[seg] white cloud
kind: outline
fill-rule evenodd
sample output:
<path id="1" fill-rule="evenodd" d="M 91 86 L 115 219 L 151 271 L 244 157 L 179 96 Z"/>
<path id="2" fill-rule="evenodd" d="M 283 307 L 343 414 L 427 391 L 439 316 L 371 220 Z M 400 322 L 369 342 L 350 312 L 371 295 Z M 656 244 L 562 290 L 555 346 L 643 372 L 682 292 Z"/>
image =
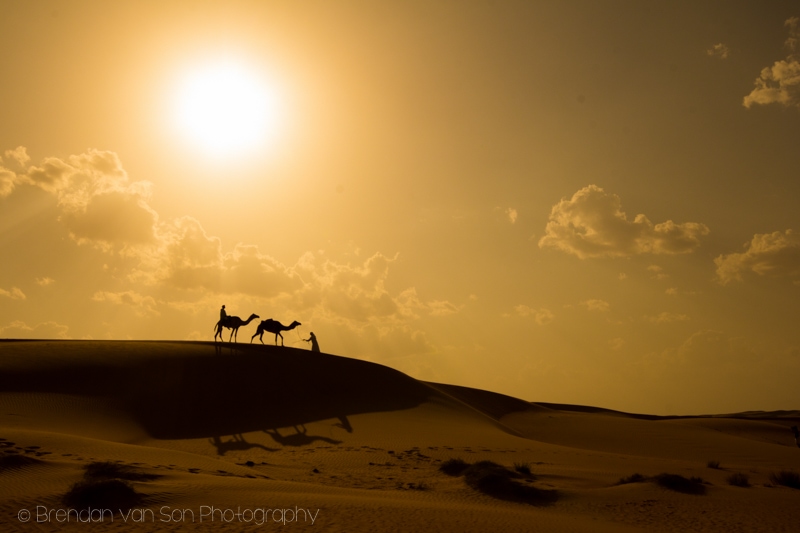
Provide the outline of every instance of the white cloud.
<path id="1" fill-rule="evenodd" d="M 800 107 L 800 58 L 797 54 L 800 40 L 800 31 L 798 27 L 800 23 L 800 18 L 793 17 L 785 21 L 785 26 L 789 27 L 789 36 L 785 42 L 785 46 L 790 51 L 786 59 L 776 61 L 772 66 L 763 68 L 759 76 L 755 81 L 755 87 L 743 100 L 743 104 L 747 109 L 755 104 L 762 105 L 777 103 L 789 107 Z"/>
<path id="2" fill-rule="evenodd" d="M 733 281 L 742 281 L 742 274 L 746 272 L 753 272 L 760 275 L 793 278 L 797 284 L 800 279 L 800 235 L 788 229 L 784 232 L 777 231 L 767 234 L 756 234 L 746 246 L 746 250 L 742 253 L 733 253 L 719 256 L 714 260 L 717 267 L 716 273 L 718 279 L 723 285 Z"/>
<path id="3" fill-rule="evenodd" d="M 670 220 L 655 225 L 643 214 L 636 215 L 631 221 L 621 209 L 621 202 L 617 195 L 607 193 L 597 185 L 589 185 L 575 193 L 571 199 L 563 199 L 552 208 L 545 232 L 545 236 L 540 239 L 539 246 L 553 248 L 575 255 L 581 259 L 599 257 L 624 257 L 639 254 L 678 254 L 691 252 L 699 246 L 701 237 L 710 232 L 705 224 L 690 222 L 677 224 Z"/>
<path id="4" fill-rule="evenodd" d="M 715 57 L 723 60 L 729 58 L 730 50 L 728 46 L 722 43 L 717 43 L 706 50 L 706 54 L 711 57 Z"/>
<path id="5" fill-rule="evenodd" d="M 43 287 L 48 286 L 56 282 L 55 281 L 55 280 L 49 277 L 45 277 L 43 278 L 36 278 L 36 280 L 35 280 L 37 284 Z"/>

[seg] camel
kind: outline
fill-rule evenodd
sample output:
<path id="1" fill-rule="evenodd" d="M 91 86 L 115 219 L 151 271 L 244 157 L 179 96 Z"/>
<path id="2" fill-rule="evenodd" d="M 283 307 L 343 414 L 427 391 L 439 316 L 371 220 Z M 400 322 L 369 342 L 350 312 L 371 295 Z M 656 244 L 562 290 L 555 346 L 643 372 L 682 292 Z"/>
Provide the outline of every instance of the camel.
<path id="1" fill-rule="evenodd" d="M 260 322 L 255 334 L 251 338 L 251 343 L 257 335 L 263 345 L 263 333 L 266 332 L 275 333 L 275 344 L 277 345 L 278 336 L 281 338 L 281 346 L 284 346 L 284 340 L 281 332 L 291 330 L 302 324 L 298 321 L 294 321 L 288 326 L 284 326 L 279 322 L 272 319 L 268 319 Z"/>
<path id="2" fill-rule="evenodd" d="M 224 319 L 219 320 L 215 326 L 216 330 L 214 338 L 215 342 L 218 335 L 222 342 L 222 331 L 223 327 L 232 329 L 231 335 L 229 339 L 229 343 L 232 340 L 236 342 L 239 327 L 249 324 L 253 319 L 260 318 L 258 314 L 251 314 L 249 318 L 244 322 L 239 316 L 230 316 L 223 320 Z"/>

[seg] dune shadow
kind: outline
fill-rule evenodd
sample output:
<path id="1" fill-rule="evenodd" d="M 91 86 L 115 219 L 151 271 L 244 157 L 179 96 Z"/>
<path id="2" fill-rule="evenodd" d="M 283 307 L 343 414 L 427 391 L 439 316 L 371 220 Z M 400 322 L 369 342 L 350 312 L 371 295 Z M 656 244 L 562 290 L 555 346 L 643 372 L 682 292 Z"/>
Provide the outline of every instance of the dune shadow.
<path id="1" fill-rule="evenodd" d="M 221 347 L 210 342 L 53 341 L 21 345 L 23 353 L 30 352 L 31 364 L 4 369 L 0 376 L 0 392 L 36 392 L 98 397 L 125 413 L 142 426 L 149 435 L 157 439 L 218 438 L 223 450 L 236 449 L 252 443 L 222 442 L 220 435 L 235 435 L 272 428 L 285 428 L 328 419 L 337 419 L 341 422 L 334 425 L 350 432 L 355 431 L 347 417 L 356 414 L 407 409 L 417 406 L 432 394 L 432 390 L 424 384 L 396 370 L 374 363 L 294 348 L 243 344 Z M 40 366 L 35 363 L 37 350 L 50 350 Z M 60 350 L 64 351 L 64 359 L 52 355 Z M 326 439 L 305 434 L 304 439 Z"/>

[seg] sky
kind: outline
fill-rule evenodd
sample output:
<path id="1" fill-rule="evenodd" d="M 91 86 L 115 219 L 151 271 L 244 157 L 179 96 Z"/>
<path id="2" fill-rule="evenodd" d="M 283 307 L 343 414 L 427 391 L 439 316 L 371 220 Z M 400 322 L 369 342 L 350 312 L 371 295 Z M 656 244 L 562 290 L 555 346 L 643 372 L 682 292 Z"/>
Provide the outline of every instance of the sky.
<path id="1" fill-rule="evenodd" d="M 486 389 L 531 401 L 569 403 L 656 414 L 699 414 L 800 408 L 800 210 L 800 3 L 785 1 L 476 1 L 156 1 L 3 0 L 0 11 L 0 338 L 212 340 L 221 305 L 232 315 L 303 323 L 284 335 L 287 346 L 309 349 L 303 340 L 313 330 L 323 351 L 385 364 L 419 379 Z M 250 342 L 256 320 L 240 330 L 239 342 Z"/>

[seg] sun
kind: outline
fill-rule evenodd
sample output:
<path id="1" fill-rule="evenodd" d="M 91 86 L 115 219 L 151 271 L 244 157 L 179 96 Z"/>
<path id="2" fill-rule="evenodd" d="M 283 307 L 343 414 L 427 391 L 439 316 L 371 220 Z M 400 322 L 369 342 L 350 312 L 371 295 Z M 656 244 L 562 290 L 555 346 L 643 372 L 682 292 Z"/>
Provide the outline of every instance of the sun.
<path id="1" fill-rule="evenodd" d="M 180 77 L 175 94 L 174 108 L 174 122 L 181 136 L 205 154 L 217 157 L 237 156 L 267 148 L 278 132 L 281 123 L 279 99 L 275 90 L 256 69 L 237 61 L 226 60 L 193 67 Z"/>

